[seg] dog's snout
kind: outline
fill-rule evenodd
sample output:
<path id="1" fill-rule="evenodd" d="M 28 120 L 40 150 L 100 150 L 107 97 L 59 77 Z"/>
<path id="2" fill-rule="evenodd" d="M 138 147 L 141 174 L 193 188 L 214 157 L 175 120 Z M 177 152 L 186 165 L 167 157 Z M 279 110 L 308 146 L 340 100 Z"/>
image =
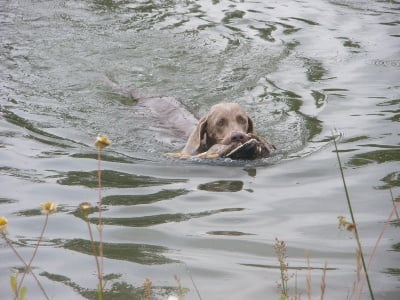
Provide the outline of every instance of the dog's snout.
<path id="1" fill-rule="evenodd" d="M 222 144 L 228 145 L 232 143 L 243 143 L 249 140 L 249 136 L 244 133 L 240 132 L 232 132 L 229 136 L 222 141 Z"/>
<path id="2" fill-rule="evenodd" d="M 232 142 L 243 142 L 245 141 L 247 136 L 243 133 L 239 132 L 234 132 L 232 133 L 230 138 Z"/>

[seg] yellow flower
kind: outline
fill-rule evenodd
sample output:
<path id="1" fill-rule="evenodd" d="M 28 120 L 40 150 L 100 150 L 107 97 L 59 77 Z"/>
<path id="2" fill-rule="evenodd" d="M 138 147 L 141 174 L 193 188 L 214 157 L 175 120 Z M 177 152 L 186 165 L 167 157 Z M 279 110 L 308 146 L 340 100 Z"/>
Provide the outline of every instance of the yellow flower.
<path id="1" fill-rule="evenodd" d="M 88 202 L 84 202 L 80 204 L 80 207 L 82 211 L 86 211 L 90 210 L 91 206 L 92 205 Z"/>
<path id="2" fill-rule="evenodd" d="M 50 202 L 41 203 L 40 205 L 44 214 L 51 214 L 56 212 L 58 204 L 54 202 L 52 202 L 48 201 Z"/>
<path id="3" fill-rule="evenodd" d="M 88 202 L 84 202 L 80 204 L 80 208 L 85 217 L 88 217 L 89 212 L 92 207 L 90 203 Z"/>
<path id="4" fill-rule="evenodd" d="M 110 145 L 111 143 L 111 141 L 105 136 L 100 136 L 102 135 L 98 136 L 95 143 L 95 147 L 99 149 L 102 149 Z"/>
<path id="5" fill-rule="evenodd" d="M 4 217 L 0 217 L 0 232 L 2 233 L 6 233 L 7 229 L 8 220 Z"/>

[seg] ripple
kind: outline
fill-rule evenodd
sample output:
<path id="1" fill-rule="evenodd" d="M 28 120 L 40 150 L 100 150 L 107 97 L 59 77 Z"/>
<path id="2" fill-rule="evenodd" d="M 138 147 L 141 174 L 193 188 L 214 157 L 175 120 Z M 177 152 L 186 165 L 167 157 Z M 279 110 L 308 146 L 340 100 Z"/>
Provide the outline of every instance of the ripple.
<path id="1" fill-rule="evenodd" d="M 163 185 L 175 183 L 185 182 L 187 180 L 179 179 L 166 179 L 158 178 L 150 176 L 145 176 L 137 175 L 121 172 L 110 170 L 102 170 L 102 187 L 131 188 Z M 94 188 L 98 187 L 98 172 L 96 171 L 87 172 L 79 171 L 70 171 L 56 176 L 59 177 L 63 177 L 62 179 L 58 179 L 56 183 L 63 185 L 72 186 L 79 185 Z"/>
<path id="2" fill-rule="evenodd" d="M 236 10 L 232 11 L 226 12 L 224 17 L 221 21 L 226 24 L 235 23 L 231 21 L 233 20 L 236 19 L 242 19 L 246 13 L 246 12 L 239 10 Z"/>
<path id="3" fill-rule="evenodd" d="M 394 187 L 400 187 L 400 172 L 394 172 L 390 173 L 381 179 L 380 182 L 381 180 L 384 184 L 377 187 L 379 189 L 391 189 Z"/>
<path id="4" fill-rule="evenodd" d="M 235 180 L 218 180 L 220 181 L 215 181 L 203 184 L 200 184 L 198 187 L 199 190 L 203 190 L 213 192 L 237 192 L 242 190 L 244 185 L 245 184 L 241 181 Z"/>
<path id="5" fill-rule="evenodd" d="M 1 174 L 21 179 L 26 180 L 37 183 L 44 183 L 45 181 L 45 176 L 38 171 L 33 169 L 23 169 L 4 166 L 5 167 L 0 167 L 0 174 Z"/>
<path id="6" fill-rule="evenodd" d="M 23 128 L 31 132 L 27 137 L 48 145 L 61 147 L 62 148 L 69 148 L 72 146 L 66 143 L 72 142 L 66 139 L 49 133 L 45 131 L 40 129 L 36 126 L 30 121 L 19 116 L 13 112 L 0 106 L 0 112 L 5 119 L 10 123 L 16 125 L 21 128 Z"/>
<path id="7" fill-rule="evenodd" d="M 238 231 L 210 231 L 206 233 L 210 235 L 223 236 L 239 236 L 254 235 L 250 233 L 246 233 Z"/>
<path id="8" fill-rule="evenodd" d="M 223 209 L 213 210 L 200 212 L 196 213 L 186 213 L 164 214 L 160 214 L 140 217 L 120 218 L 119 217 L 113 218 L 103 217 L 102 220 L 104 224 L 109 225 L 129 227 L 148 227 L 168 223 L 175 223 L 188 221 L 192 219 L 205 217 L 210 216 L 221 213 L 240 211 L 244 208 L 225 208 Z M 94 224 L 98 224 L 98 218 L 89 218 L 90 222 Z"/>
<path id="9" fill-rule="evenodd" d="M 377 163 L 379 164 L 383 163 L 390 162 L 400 161 L 400 147 L 395 147 L 395 149 L 383 150 L 377 150 L 359 154 L 354 155 L 348 162 L 349 165 L 352 166 L 358 167 L 373 163 Z"/>
<path id="10" fill-rule="evenodd" d="M 260 38 L 269 42 L 275 42 L 275 38 L 273 37 L 272 33 L 277 30 L 277 27 L 273 25 L 269 25 L 267 28 L 258 28 L 254 26 L 250 26 L 250 28 L 257 30 L 259 33 L 258 35 Z"/>
<path id="11" fill-rule="evenodd" d="M 104 298 L 109 299 L 129 300 L 134 299 L 143 299 L 144 289 L 143 285 L 134 286 L 134 285 L 125 281 L 121 280 L 122 274 L 105 274 L 104 279 L 107 283 L 107 288 L 104 292 Z M 49 280 L 54 282 L 61 283 L 69 287 L 75 291 L 85 299 L 97 299 L 99 294 L 97 289 L 93 288 L 92 289 L 84 287 L 73 281 L 68 277 L 63 275 L 47 272 L 40 272 L 40 276 L 46 277 Z M 152 299 L 164 299 L 168 295 L 175 295 L 180 292 L 177 287 L 161 286 L 151 286 Z M 72 295 L 71 297 L 76 297 L 76 295 Z M 69 296 L 64 294 L 63 294 L 63 296 Z"/>
<path id="12" fill-rule="evenodd" d="M 306 68 L 306 74 L 309 81 L 314 82 L 322 80 L 328 73 L 328 71 L 324 66 L 322 62 L 315 59 L 309 58 L 305 58 L 303 59 L 304 63 L 304 67 Z"/>
<path id="13" fill-rule="evenodd" d="M 315 26 L 320 25 L 319 23 L 311 20 L 302 18 L 295 17 L 291 17 L 289 18 L 295 20 L 300 21 L 309 25 Z"/>
<path id="14" fill-rule="evenodd" d="M 400 60 L 390 60 L 374 59 L 376 60 L 371 60 L 370 63 L 377 66 L 388 67 L 399 68 L 400 66 Z"/>
<path id="15" fill-rule="evenodd" d="M 326 104 L 327 97 L 325 93 L 319 92 L 321 91 L 312 90 L 311 92 L 311 96 L 313 97 L 315 102 L 315 106 L 318 108 L 320 108 Z"/>
<path id="16" fill-rule="evenodd" d="M 115 243 L 103 243 L 104 251 L 104 257 L 106 258 L 119 260 L 133 262 L 145 265 L 159 265 L 172 263 L 176 263 L 178 261 L 167 258 L 164 254 L 171 250 L 162 246 L 143 244 Z M 62 248 L 90 255 L 93 255 L 92 246 L 90 240 L 78 239 L 72 239 L 62 243 Z M 97 250 L 98 248 L 98 242 L 94 242 Z"/>
<path id="17" fill-rule="evenodd" d="M 177 189 L 175 190 L 162 190 L 152 194 L 138 195 L 117 195 L 107 196 L 103 198 L 102 203 L 106 205 L 111 205 L 115 206 L 122 205 L 127 206 L 131 205 L 148 204 L 154 203 L 160 201 L 172 199 L 187 194 L 191 191 L 184 189 Z"/>
<path id="18" fill-rule="evenodd" d="M 0 204 L 9 204 L 17 202 L 17 201 L 13 199 L 5 198 L 0 197 Z"/>

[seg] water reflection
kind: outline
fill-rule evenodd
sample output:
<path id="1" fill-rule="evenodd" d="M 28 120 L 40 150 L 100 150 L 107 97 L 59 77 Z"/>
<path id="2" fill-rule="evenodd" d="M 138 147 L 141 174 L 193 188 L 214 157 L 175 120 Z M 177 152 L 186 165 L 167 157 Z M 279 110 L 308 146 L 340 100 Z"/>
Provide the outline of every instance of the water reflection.
<path id="1" fill-rule="evenodd" d="M 222 209 L 214 210 L 200 212 L 196 213 L 184 213 L 166 214 L 162 214 L 139 217 L 121 218 L 118 217 L 112 218 L 103 217 L 102 220 L 105 225 L 113 225 L 129 227 L 148 227 L 166 223 L 177 222 L 184 222 L 190 220 L 190 219 L 206 217 L 220 213 L 226 212 L 239 211 L 244 209 L 242 208 L 226 208 Z M 89 219 L 89 221 L 94 224 L 98 224 L 99 219 L 94 217 Z"/>
<path id="2" fill-rule="evenodd" d="M 244 168 L 244 171 L 246 171 L 248 175 L 252 177 L 256 177 L 257 173 L 257 169 L 255 168 Z"/>
<path id="3" fill-rule="evenodd" d="M 29 181 L 37 183 L 41 183 L 45 182 L 43 178 L 44 177 L 41 173 L 40 175 L 37 170 L 31 169 L 22 169 L 3 166 L 4 167 L 0 167 L 0 174 L 6 175 L 25 180 L 29 180 Z"/>
<path id="4" fill-rule="evenodd" d="M 17 202 L 16 200 L 5 198 L 1 198 L 0 196 L 0 204 L 8 204 Z"/>
<path id="5" fill-rule="evenodd" d="M 323 62 L 317 61 L 319 60 L 308 58 L 304 58 L 304 63 L 306 70 L 306 75 L 308 80 L 312 82 L 316 82 L 322 80 L 324 77 L 328 72 L 324 67 L 322 63 Z"/>
<path id="6" fill-rule="evenodd" d="M 321 108 L 324 104 L 325 106 L 326 98 L 327 98 L 325 94 L 315 90 L 313 90 L 312 92 L 311 90 L 311 95 L 314 99 L 316 108 Z"/>
<path id="7" fill-rule="evenodd" d="M 244 183 L 242 181 L 234 180 L 218 180 L 220 181 L 215 181 L 203 184 L 200 184 L 198 187 L 199 190 L 203 190 L 213 192 L 237 192 L 242 190 L 243 188 Z"/>
<path id="8" fill-rule="evenodd" d="M 359 53 L 361 51 L 357 50 L 361 48 L 360 43 L 344 37 L 340 39 L 342 39 L 344 40 L 343 45 L 345 47 L 352 48 L 351 52 L 355 53 Z"/>
<path id="9" fill-rule="evenodd" d="M 42 215 L 41 210 L 39 209 L 29 209 L 27 210 L 21 210 L 16 213 L 17 215 L 22 216 L 29 217 Z"/>
<path id="10" fill-rule="evenodd" d="M 170 259 L 162 254 L 164 254 L 170 251 L 167 247 L 146 244 L 116 243 L 103 243 L 104 249 L 104 257 L 111 259 L 133 262 L 145 265 L 160 265 L 176 262 L 178 261 Z M 89 255 L 93 255 L 91 244 L 90 240 L 78 239 L 71 239 L 73 240 L 68 240 L 62 244 L 63 248 L 74 251 Z M 95 242 L 96 248 L 98 250 L 98 242 Z"/>
<path id="11" fill-rule="evenodd" d="M 378 187 L 380 189 L 389 189 L 393 187 L 400 187 L 400 172 L 392 172 L 381 179 L 385 184 Z"/>
<path id="12" fill-rule="evenodd" d="M 395 100 L 391 100 L 380 103 L 376 106 L 381 107 L 389 107 L 386 109 L 380 111 L 386 114 L 386 113 L 393 114 L 387 119 L 393 122 L 399 122 L 400 120 L 400 112 L 399 107 L 400 103 L 400 99 L 393 99 Z M 387 109 L 391 106 L 393 106 L 393 108 L 391 109 Z"/>
<path id="13" fill-rule="evenodd" d="M 382 163 L 398 161 L 400 160 L 400 149 L 396 147 L 396 149 L 387 149 L 377 150 L 359 154 L 354 155 L 348 162 L 347 165 L 358 167 L 373 163 L 378 163 L 378 164 Z"/>
<path id="14" fill-rule="evenodd" d="M 176 197 L 184 195 L 189 193 L 189 190 L 184 189 L 166 190 L 162 190 L 152 194 L 138 195 L 113 195 L 104 197 L 102 201 L 103 204 L 116 206 L 121 205 L 130 205 L 149 204 L 160 201 L 165 200 L 172 199 Z"/>
<path id="15" fill-rule="evenodd" d="M 129 156 L 118 153 L 113 152 L 111 155 L 110 151 L 106 151 L 108 152 L 103 152 L 101 155 L 101 160 L 103 161 L 112 162 L 127 163 L 131 164 L 135 163 L 141 159 L 135 158 L 129 157 Z M 75 158 L 85 158 L 97 160 L 98 158 L 98 152 L 89 151 L 87 152 L 83 152 L 71 154 L 70 157 Z"/>
<path id="16" fill-rule="evenodd" d="M 246 233 L 238 231 L 210 231 L 206 233 L 210 235 L 223 236 L 239 236 L 254 235 L 250 233 Z"/>
<path id="17" fill-rule="evenodd" d="M 400 278 L 400 268 L 386 268 L 384 272 L 391 275 L 394 275 Z M 395 243 L 397 244 L 392 245 L 392 251 L 399 252 L 400 252 L 400 243 Z M 400 226 L 400 220 L 396 220 L 395 226 Z"/>
<path id="18" fill-rule="evenodd" d="M 119 280 L 122 276 L 119 274 L 108 274 L 103 277 L 107 282 L 106 288 L 104 291 L 104 298 L 112 300 L 122 300 L 143 299 L 145 290 L 144 286 L 135 286 L 124 281 Z M 61 283 L 69 287 L 86 299 L 98 299 L 98 289 L 93 289 L 85 288 L 74 282 L 69 278 L 63 275 L 46 272 L 43 272 L 39 274 L 54 282 Z M 156 300 L 159 299 L 165 299 L 165 295 L 174 295 L 178 294 L 178 287 L 160 286 L 152 286 L 152 299 Z"/>
<path id="19" fill-rule="evenodd" d="M 72 146 L 67 144 L 68 140 L 55 135 L 49 133 L 37 127 L 30 121 L 21 117 L 9 110 L 4 108 L 0 107 L 0 112 L 5 119 L 10 123 L 16 125 L 29 131 L 31 133 L 27 137 L 37 141 L 41 143 L 46 144 L 52 146 L 56 146 L 64 149 Z"/>
<path id="20" fill-rule="evenodd" d="M 102 170 L 102 187 L 131 188 L 163 185 L 182 182 L 184 182 L 187 180 L 179 179 L 165 179 L 148 176 L 137 175 L 126 173 L 110 170 Z M 98 175 L 97 171 L 86 172 L 80 171 L 71 171 L 65 173 L 60 176 L 65 177 L 56 181 L 58 184 L 71 186 L 78 185 L 85 186 L 90 188 L 94 188 L 98 186 Z"/>
<path id="21" fill-rule="evenodd" d="M 258 31 L 259 33 L 258 35 L 260 38 L 269 42 L 275 42 L 275 38 L 273 37 L 272 33 L 277 30 L 277 26 L 270 24 L 272 25 L 269 25 L 265 28 L 259 28 L 255 26 L 250 26 L 251 29 L 254 29 Z"/>
<path id="22" fill-rule="evenodd" d="M 287 266 L 287 269 L 290 270 L 325 270 L 330 271 L 337 270 L 337 268 L 327 267 L 326 268 L 322 267 L 313 267 L 305 265 L 303 266 Z M 272 269 L 279 269 L 282 268 L 278 265 L 268 265 L 258 264 L 244 263 L 239 264 L 244 266 L 251 267 L 259 268 Z"/>
<path id="23" fill-rule="evenodd" d="M 246 13 L 244 11 L 238 10 L 233 10 L 235 11 L 230 11 L 226 12 L 224 18 L 223 16 L 222 22 L 226 24 L 232 23 L 236 23 L 232 21 L 235 19 L 239 19 L 243 18 L 243 17 Z"/>

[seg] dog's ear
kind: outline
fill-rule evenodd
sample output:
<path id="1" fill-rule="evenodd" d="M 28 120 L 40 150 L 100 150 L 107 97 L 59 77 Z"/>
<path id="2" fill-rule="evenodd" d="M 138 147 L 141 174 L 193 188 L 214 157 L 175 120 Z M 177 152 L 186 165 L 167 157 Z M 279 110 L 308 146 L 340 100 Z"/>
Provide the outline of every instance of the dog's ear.
<path id="1" fill-rule="evenodd" d="M 204 135 L 206 134 L 207 130 L 207 122 L 208 116 L 203 116 L 199 121 L 198 125 L 196 127 L 192 132 L 189 137 L 187 142 L 182 152 L 187 154 L 194 155 L 200 152 L 206 147 Z"/>
<path id="2" fill-rule="evenodd" d="M 248 124 L 247 133 L 255 134 L 254 133 L 254 127 L 252 119 L 249 117 L 248 118 Z"/>

